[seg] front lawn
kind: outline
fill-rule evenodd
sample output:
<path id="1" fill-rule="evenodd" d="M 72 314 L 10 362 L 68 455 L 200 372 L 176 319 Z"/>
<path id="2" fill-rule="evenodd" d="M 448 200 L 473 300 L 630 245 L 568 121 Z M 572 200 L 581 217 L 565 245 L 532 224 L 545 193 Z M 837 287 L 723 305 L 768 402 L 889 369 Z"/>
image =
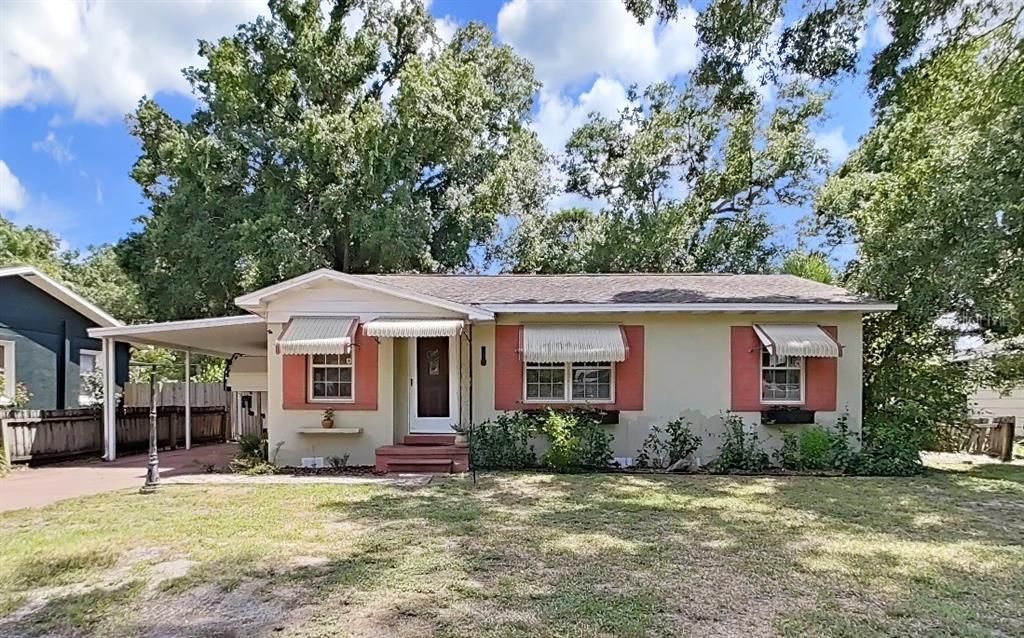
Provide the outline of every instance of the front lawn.
<path id="1" fill-rule="evenodd" d="M 62 635 L 107 636 L 660 636 L 953 636 L 1024 635 L 1024 466 L 983 466 L 907 479 L 501 474 L 472 482 L 455 478 L 417 489 L 370 486 L 169 486 L 153 497 L 121 492 L 60 503 L 40 511 L 0 514 L 0 636 Z"/>

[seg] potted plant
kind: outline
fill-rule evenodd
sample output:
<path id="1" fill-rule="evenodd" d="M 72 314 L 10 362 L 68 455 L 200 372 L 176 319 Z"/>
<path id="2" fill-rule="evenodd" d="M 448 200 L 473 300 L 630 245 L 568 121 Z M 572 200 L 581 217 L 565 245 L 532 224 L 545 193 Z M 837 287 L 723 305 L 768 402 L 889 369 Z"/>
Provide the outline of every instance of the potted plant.
<path id="1" fill-rule="evenodd" d="M 326 408 L 323 413 L 321 423 L 322 428 L 329 429 L 334 427 L 334 412 L 333 408 Z"/>
<path id="2" fill-rule="evenodd" d="M 467 447 L 469 444 L 469 427 L 459 424 L 452 427 L 455 433 L 454 445 L 462 447 Z"/>

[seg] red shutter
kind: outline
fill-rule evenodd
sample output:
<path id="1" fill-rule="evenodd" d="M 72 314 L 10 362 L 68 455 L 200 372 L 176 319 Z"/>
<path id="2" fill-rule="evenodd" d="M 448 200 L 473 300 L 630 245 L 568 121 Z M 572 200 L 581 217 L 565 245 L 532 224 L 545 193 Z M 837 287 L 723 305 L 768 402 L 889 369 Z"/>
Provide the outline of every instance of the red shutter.
<path id="1" fill-rule="evenodd" d="M 731 326 L 731 410 L 739 412 L 752 412 L 761 410 L 760 396 L 761 392 L 760 370 L 761 344 L 752 326 Z"/>
<path id="2" fill-rule="evenodd" d="M 615 379 L 616 391 L 615 403 L 611 409 L 626 410 L 644 410 L 644 325 L 622 326 L 625 335 L 628 351 L 626 360 L 616 364 L 616 375 Z"/>
<path id="3" fill-rule="evenodd" d="M 821 411 L 835 411 L 837 407 L 837 376 L 838 360 L 834 358 L 810 357 L 805 359 L 805 407 L 810 410 Z M 822 329 L 838 341 L 838 330 L 836 326 L 822 326 Z"/>
<path id="4" fill-rule="evenodd" d="M 517 410 L 522 408 L 521 404 L 523 381 L 523 368 L 519 353 L 521 327 L 517 325 L 495 325 L 495 351 L 493 355 L 494 375 L 494 393 L 495 409 L 501 411 Z"/>
<path id="5" fill-rule="evenodd" d="M 355 352 L 355 401 L 342 403 L 308 402 L 308 357 L 304 355 L 283 355 L 282 360 L 283 410 L 322 410 L 330 407 L 337 411 L 376 411 L 378 407 L 378 385 L 379 345 L 375 339 L 364 335 L 361 326 L 356 335 Z"/>

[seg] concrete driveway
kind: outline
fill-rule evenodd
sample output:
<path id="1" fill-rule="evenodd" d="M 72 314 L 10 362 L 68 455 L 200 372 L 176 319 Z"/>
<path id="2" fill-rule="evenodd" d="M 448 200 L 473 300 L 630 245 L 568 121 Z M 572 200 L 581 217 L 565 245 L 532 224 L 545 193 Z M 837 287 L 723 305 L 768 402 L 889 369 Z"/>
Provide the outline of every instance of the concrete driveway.
<path id="1" fill-rule="evenodd" d="M 110 463 L 99 460 L 81 461 L 35 468 L 16 468 L 7 477 L 0 479 L 0 512 L 24 508 L 40 507 L 66 499 L 127 488 L 140 487 L 144 484 L 148 454 L 139 454 L 119 458 Z M 163 451 L 159 456 L 161 477 L 204 474 L 207 466 L 225 467 L 238 448 L 235 444 L 227 443 L 197 447 L 190 450 Z"/>

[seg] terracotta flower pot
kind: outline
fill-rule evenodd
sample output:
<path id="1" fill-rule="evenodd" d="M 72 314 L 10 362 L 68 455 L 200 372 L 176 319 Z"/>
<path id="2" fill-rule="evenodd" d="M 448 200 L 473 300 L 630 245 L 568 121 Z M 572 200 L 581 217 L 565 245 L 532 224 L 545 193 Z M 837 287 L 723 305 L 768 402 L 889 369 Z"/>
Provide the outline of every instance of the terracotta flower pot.
<path id="1" fill-rule="evenodd" d="M 468 435 L 459 433 L 455 434 L 454 444 L 457 446 L 464 447 L 468 446 L 469 442 Z"/>
<path id="2" fill-rule="evenodd" d="M 329 419 L 322 419 L 321 424 L 322 428 L 326 429 L 330 429 L 334 427 L 334 421 Z"/>

